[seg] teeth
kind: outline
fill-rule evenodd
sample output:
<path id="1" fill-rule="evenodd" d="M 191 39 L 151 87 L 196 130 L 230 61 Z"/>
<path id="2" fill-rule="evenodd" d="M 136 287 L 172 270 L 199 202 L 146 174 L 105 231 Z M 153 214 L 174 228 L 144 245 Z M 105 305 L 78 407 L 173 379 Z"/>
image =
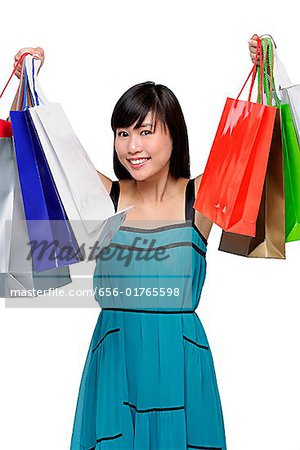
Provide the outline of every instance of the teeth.
<path id="1" fill-rule="evenodd" d="M 148 160 L 147 158 L 143 158 L 145 159 L 134 160 L 130 160 L 131 163 L 134 164 L 140 164 Z"/>

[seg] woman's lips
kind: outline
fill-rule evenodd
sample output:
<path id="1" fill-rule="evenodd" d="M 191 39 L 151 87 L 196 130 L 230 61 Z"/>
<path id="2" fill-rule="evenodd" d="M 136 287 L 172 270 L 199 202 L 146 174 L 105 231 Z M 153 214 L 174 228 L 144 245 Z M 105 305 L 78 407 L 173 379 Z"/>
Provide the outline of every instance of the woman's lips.
<path id="1" fill-rule="evenodd" d="M 135 164 L 133 163 L 129 160 L 128 160 L 132 168 L 137 169 L 142 167 L 152 158 L 147 158 L 146 160 L 142 162 L 137 164 L 136 162 Z M 144 158 L 138 158 L 142 160 L 142 159 L 146 159 Z"/>

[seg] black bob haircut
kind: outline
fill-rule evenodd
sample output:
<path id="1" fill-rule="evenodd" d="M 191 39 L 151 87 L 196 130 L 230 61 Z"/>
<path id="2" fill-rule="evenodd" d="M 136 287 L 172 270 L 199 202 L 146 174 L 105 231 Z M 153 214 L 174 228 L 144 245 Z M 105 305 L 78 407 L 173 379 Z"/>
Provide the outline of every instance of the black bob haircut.
<path id="1" fill-rule="evenodd" d="M 170 159 L 170 173 L 176 179 L 180 177 L 190 178 L 190 165 L 189 148 L 187 128 L 181 107 L 178 100 L 173 92 L 165 86 L 151 81 L 147 81 L 133 86 L 124 93 L 117 102 L 114 108 L 111 119 L 111 127 L 114 133 L 115 140 L 117 128 L 128 127 L 137 122 L 134 128 L 139 128 L 150 111 L 153 113 L 155 130 L 157 119 L 161 120 L 164 127 L 168 127 L 171 136 L 173 147 Z M 132 179 L 131 175 L 127 170 L 120 162 L 114 146 L 113 155 L 113 165 L 115 174 L 118 179 Z"/>

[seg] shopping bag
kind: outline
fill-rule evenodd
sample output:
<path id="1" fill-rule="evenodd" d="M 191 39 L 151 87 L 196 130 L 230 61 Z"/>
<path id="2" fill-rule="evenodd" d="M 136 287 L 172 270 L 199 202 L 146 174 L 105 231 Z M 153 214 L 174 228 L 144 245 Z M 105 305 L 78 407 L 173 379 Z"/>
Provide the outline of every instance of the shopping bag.
<path id="1" fill-rule="evenodd" d="M 11 111 L 10 115 L 13 131 L 13 138 L 18 168 L 27 225 L 32 247 L 33 264 L 36 271 L 41 271 L 52 268 L 79 262 L 83 259 L 62 204 L 33 124 L 27 108 L 27 82 L 26 71 L 24 71 L 24 95 L 23 111 Z"/>
<path id="2" fill-rule="evenodd" d="M 25 217 L 15 156 L 13 147 L 12 130 L 11 123 L 8 121 L 0 120 L 0 177 L 1 181 L 0 188 L 0 297 L 17 297 L 36 296 L 52 288 L 56 288 L 72 282 L 68 266 L 52 269 L 37 273 L 34 270 L 30 253 L 29 237 Z M 17 64 L 6 85 L 0 95 L 1 98 L 8 84 L 16 71 L 18 64 Z M 18 62 L 20 63 L 26 54 L 24 54 Z"/>
<path id="3" fill-rule="evenodd" d="M 274 79 L 274 97 L 278 96 L 281 101 L 281 121 L 284 157 L 284 177 L 285 199 L 286 235 L 286 242 L 300 240 L 300 149 L 298 136 L 299 134 L 299 119 L 297 109 L 300 100 L 299 91 L 300 86 L 293 86 L 284 65 L 279 57 L 275 42 L 270 35 L 264 35 L 271 39 L 274 55 L 274 69 L 273 73 Z"/>
<path id="4" fill-rule="evenodd" d="M 33 269 L 32 259 L 28 258 L 30 251 L 29 238 L 22 200 L 17 168 L 14 156 L 12 136 L 8 137 L 9 123 L 0 119 L 0 130 L 6 129 L 5 137 L 1 131 L 0 144 L 0 177 L 1 181 L 0 186 L 0 297 L 26 297 L 37 296 L 39 290 L 43 292 L 53 288 L 58 288 L 71 282 L 69 267 L 65 266 L 36 273 Z"/>
<path id="5" fill-rule="evenodd" d="M 193 207 L 223 229 L 228 231 L 251 236 L 255 236 L 256 222 L 260 204 L 274 126 L 276 113 L 276 108 L 268 105 L 250 102 L 257 69 L 257 56 L 252 69 L 237 98 L 227 98 L 223 112 L 202 178 L 201 185 L 199 189 Z M 252 79 L 247 102 L 238 99 L 239 97 L 252 74 Z M 257 55 L 261 45 L 258 40 Z"/>
<path id="6" fill-rule="evenodd" d="M 108 245 L 124 220 L 128 211 L 134 208 L 134 204 L 117 212 L 114 211 L 114 206 L 109 194 L 101 181 L 93 164 L 80 142 L 70 124 L 60 104 L 48 102 L 41 88 L 36 76 L 40 62 L 29 56 L 24 59 L 28 77 L 29 88 L 35 106 L 28 110 L 30 114 L 58 191 L 68 217 L 71 222 L 77 241 L 94 244 L 96 242 L 99 250 Z"/>
<path id="7" fill-rule="evenodd" d="M 294 124 L 289 104 L 281 104 L 282 131 L 284 158 L 284 177 L 285 199 L 286 231 L 286 242 L 300 240 L 300 149 Z"/>
<path id="8" fill-rule="evenodd" d="M 283 171 L 283 159 L 281 138 L 280 115 L 280 110 L 277 111 L 269 158 L 262 196 L 257 220 L 256 233 L 255 237 L 222 231 L 221 238 L 218 250 L 242 256 L 264 258 L 274 258 L 285 259 L 285 211 Z"/>
<path id="9" fill-rule="evenodd" d="M 0 138 L 11 138 L 12 134 L 12 129 L 11 122 L 0 119 Z"/>
<path id="10" fill-rule="evenodd" d="M 76 135 L 60 104 L 48 102 L 37 80 L 33 75 L 37 73 L 39 61 L 26 56 L 25 61 L 30 86 L 34 99 L 39 99 L 39 104 L 29 110 L 44 151 L 55 182 L 60 194 L 68 216 L 72 220 L 82 220 L 87 230 L 92 231 L 100 225 L 103 220 L 114 213 L 114 206 L 108 193 L 101 181 L 93 164 Z"/>
<path id="11" fill-rule="evenodd" d="M 281 97 L 284 102 L 290 105 L 293 120 L 295 127 L 298 143 L 300 146 L 300 85 L 296 85 L 281 89 Z"/>
<path id="12" fill-rule="evenodd" d="M 277 108 L 274 128 L 264 186 L 257 221 L 256 236 L 252 237 L 223 231 L 222 232 L 219 250 L 243 256 L 265 258 L 274 258 L 285 259 L 285 205 L 283 153 L 282 146 L 281 121 L 281 105 L 277 102 Z M 272 89 L 272 84 L 268 90 L 268 82 L 267 67 L 272 72 L 273 65 L 267 62 L 267 54 L 268 48 L 267 43 L 271 46 L 270 42 L 263 40 L 263 53 L 262 60 L 266 66 L 264 69 L 264 85 L 267 92 L 265 96 L 268 103 L 272 103 L 271 95 Z"/>

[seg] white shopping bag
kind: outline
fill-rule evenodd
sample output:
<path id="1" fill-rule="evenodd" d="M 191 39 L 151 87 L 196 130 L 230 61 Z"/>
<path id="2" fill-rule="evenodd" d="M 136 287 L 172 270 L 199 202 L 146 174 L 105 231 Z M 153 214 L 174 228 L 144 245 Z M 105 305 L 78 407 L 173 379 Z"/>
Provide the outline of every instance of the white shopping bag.
<path id="1" fill-rule="evenodd" d="M 279 57 L 277 48 L 272 36 L 267 34 L 263 36 L 271 38 L 273 42 L 274 56 L 274 80 L 276 89 L 275 89 L 278 94 L 281 101 L 285 103 L 289 104 L 296 132 L 299 145 L 300 147 L 300 84 L 294 85 L 293 84 L 283 63 Z"/>
<path id="2" fill-rule="evenodd" d="M 28 55 L 25 59 L 25 63 L 31 95 L 36 106 L 28 108 L 39 138 L 67 215 L 72 225 L 77 241 L 79 233 L 83 239 L 84 233 L 75 232 L 81 222 L 84 226 L 86 231 L 85 240 L 91 241 L 97 239 L 101 246 L 107 245 L 126 217 L 126 212 L 135 206 L 133 205 L 115 213 L 113 203 L 109 194 L 105 188 L 92 162 L 77 137 L 60 104 L 48 102 L 35 76 L 41 62 Z"/>

